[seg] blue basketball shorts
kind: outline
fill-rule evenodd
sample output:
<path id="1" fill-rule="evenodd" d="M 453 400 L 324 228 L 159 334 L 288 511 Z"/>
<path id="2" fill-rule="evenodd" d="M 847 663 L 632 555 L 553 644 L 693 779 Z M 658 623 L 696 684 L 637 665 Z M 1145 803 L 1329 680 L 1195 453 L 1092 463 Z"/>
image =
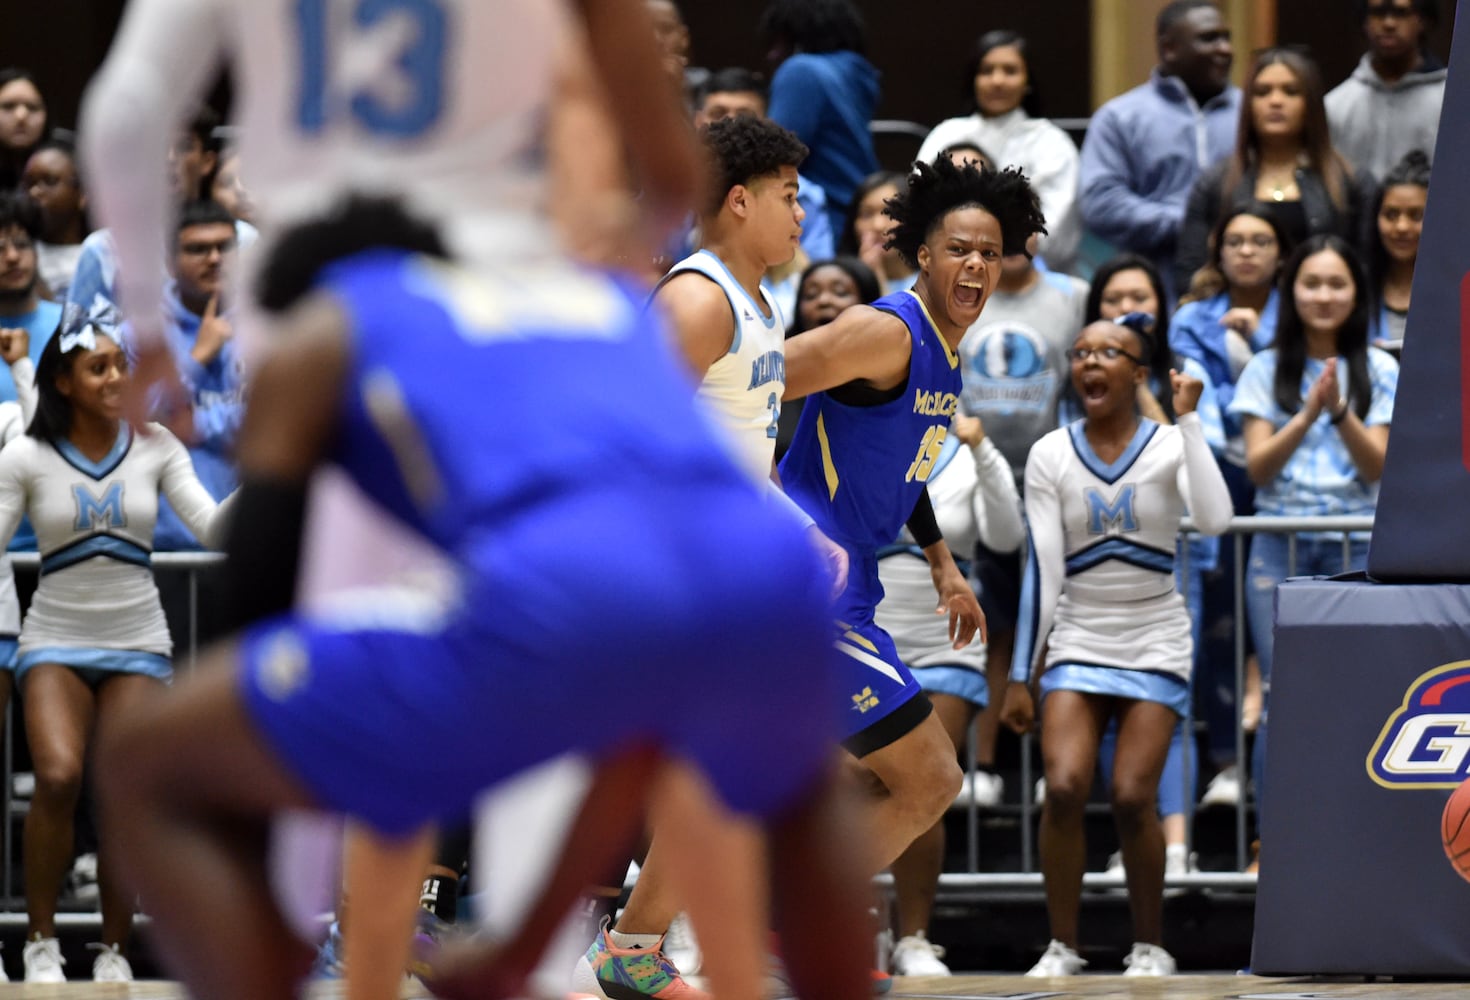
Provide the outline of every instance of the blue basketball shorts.
<path id="1" fill-rule="evenodd" d="M 833 654 L 824 573 L 799 528 L 743 483 L 700 491 L 663 484 L 660 496 L 600 492 L 538 503 L 535 510 L 507 520 L 470 559 L 456 598 L 439 608 L 391 598 L 379 607 L 359 606 L 342 621 L 293 614 L 256 626 L 241 640 L 239 692 L 268 747 L 325 808 L 358 816 L 387 834 L 405 833 L 430 820 L 462 820 L 483 788 L 567 751 L 598 757 L 650 743 L 699 766 L 731 809 L 758 816 L 773 816 L 807 793 L 829 763 L 836 731 Z"/>
<path id="2" fill-rule="evenodd" d="M 839 707 L 843 713 L 840 736 L 843 746 L 859 758 L 896 741 L 924 720 L 933 708 L 908 667 L 900 660 L 891 636 L 874 622 L 874 612 L 884 593 L 878 579 L 878 561 L 875 554 L 849 550 L 849 584 L 838 600 L 834 646 L 838 653 Z"/>

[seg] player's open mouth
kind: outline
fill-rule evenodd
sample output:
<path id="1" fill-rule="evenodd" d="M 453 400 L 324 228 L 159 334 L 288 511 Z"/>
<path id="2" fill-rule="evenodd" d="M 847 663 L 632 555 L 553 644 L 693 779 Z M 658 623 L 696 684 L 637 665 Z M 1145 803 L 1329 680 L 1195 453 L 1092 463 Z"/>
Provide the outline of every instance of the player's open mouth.
<path id="1" fill-rule="evenodd" d="M 982 284 L 967 280 L 962 280 L 955 286 L 954 298 L 960 305 L 966 308 L 975 308 L 979 306 L 984 293 L 984 288 Z"/>
<path id="2" fill-rule="evenodd" d="M 1100 401 L 1108 396 L 1109 388 L 1107 378 L 1100 373 L 1095 375 L 1091 374 L 1083 376 L 1081 383 L 1081 395 L 1085 401 Z"/>

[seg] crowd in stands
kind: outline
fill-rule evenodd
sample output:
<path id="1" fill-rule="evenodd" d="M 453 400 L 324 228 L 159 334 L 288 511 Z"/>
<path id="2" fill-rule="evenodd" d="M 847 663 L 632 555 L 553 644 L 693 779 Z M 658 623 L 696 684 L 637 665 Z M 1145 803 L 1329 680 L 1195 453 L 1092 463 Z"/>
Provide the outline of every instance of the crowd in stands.
<path id="1" fill-rule="evenodd" d="M 979 34 L 968 65 L 974 113 L 937 123 L 916 157 L 1022 169 L 1039 195 L 1047 232 L 1000 263 L 996 290 L 958 350 L 965 385 L 942 475 L 929 483 L 941 524 L 987 615 L 989 642 L 955 658 L 919 635 L 929 578 L 903 537 L 883 559 L 887 619 L 958 746 L 977 720 L 979 771 L 968 776 L 962 799 L 993 807 L 1007 795 L 995 766 L 1011 669 L 1035 651 L 1023 598 L 1029 455 L 1040 440 L 1088 412 L 1073 374 L 1093 361 L 1126 357 L 1143 370 L 1126 407 L 1159 426 L 1199 427 L 1236 515 L 1372 514 L 1383 466 L 1446 73 L 1425 42 L 1440 13 L 1437 0 L 1370 0 L 1356 8 L 1368 47 L 1348 80 L 1324 80 L 1312 53 L 1288 44 L 1251 54 L 1239 88 L 1229 81 L 1238 60 L 1224 12 L 1209 0 L 1175 0 L 1157 18 L 1158 63 L 1146 81 L 1098 108 L 1080 145 L 1039 113 L 1032 40 L 1002 26 Z M 907 174 L 880 171 L 869 128 L 880 98 L 880 68 L 868 60 L 862 22 L 849 0 L 772 5 L 761 25 L 777 65 L 768 79 L 748 66 L 693 70 L 698 48 L 668 0 L 652 0 L 671 71 L 687 82 L 691 119 L 697 126 L 733 115 L 763 116 L 793 131 L 810 151 L 798 174 L 805 225 L 797 258 L 766 276 L 792 336 L 830 322 L 845 309 L 912 286 L 918 275 L 891 246 L 885 203 L 906 188 Z M 143 482 L 161 499 L 151 551 L 189 551 L 236 484 L 230 458 L 246 391 L 245 365 L 233 335 L 242 312 L 231 273 L 256 237 L 246 164 L 222 140 L 224 122 L 206 107 L 175 140 L 168 164 L 178 211 L 173 241 L 158 261 L 168 339 L 187 398 L 161 404 L 159 418 L 182 436 L 199 491 L 158 465 Z M 0 406 L 56 397 L 69 333 L 102 329 L 124 350 L 130 334 L 117 309 L 115 249 L 106 231 L 92 231 L 74 135 L 48 118 L 42 73 L 0 69 L 0 355 Z M 1183 749 L 1196 713 L 1207 722 L 1207 804 L 1238 803 L 1249 791 L 1233 738 L 1240 713 L 1255 731 L 1255 788 L 1263 786 L 1274 585 L 1288 574 L 1288 535 L 1259 534 L 1250 543 L 1245 610 L 1257 672 L 1237 698 L 1232 656 L 1207 640 L 1234 614 L 1231 547 L 1194 537 L 1180 582 L 1193 633 L 1193 693 L 1184 695 L 1167 758 L 1141 765 L 1123 732 L 1096 733 L 1102 750 L 1048 762 L 1045 801 L 1054 818 L 1052 849 L 1074 833 L 1081 761 L 1122 777 L 1113 802 L 1139 837 L 1138 776 L 1155 776 L 1167 873 L 1187 872 L 1198 761 Z M 29 911 L 27 980 L 61 979 L 54 908 L 72 852 L 70 818 L 82 804 L 83 730 L 114 706 L 109 668 L 63 659 L 76 691 L 10 680 L 54 662 L 27 656 L 22 632 L 21 669 L 3 674 L 5 697 L 17 682 L 37 783 L 23 851 Z M 942 823 L 895 865 L 902 910 L 897 972 L 948 973 L 925 931 L 943 854 Z M 1299 532 L 1293 546 L 1297 574 L 1363 567 L 1367 536 L 1351 536 L 1346 567 L 1341 533 Z M 0 521 L 12 551 L 34 550 L 49 526 L 20 523 L 36 501 L 9 489 L 0 458 Z M 103 887 L 110 907 L 96 977 L 126 979 L 125 925 Z M 1080 970 L 1064 904 L 1058 940 L 1037 969 L 1052 973 Z M 187 593 L 161 579 L 162 605 L 178 643 Z M 778 457 L 798 423 L 799 400 L 781 408 Z M 167 677 L 168 647 L 154 642 L 151 678 Z M 67 397 L 82 426 L 103 403 Z M 672 261 L 700 244 L 689 230 L 667 249 Z M 106 637 L 71 635 L 74 645 L 106 645 Z"/>

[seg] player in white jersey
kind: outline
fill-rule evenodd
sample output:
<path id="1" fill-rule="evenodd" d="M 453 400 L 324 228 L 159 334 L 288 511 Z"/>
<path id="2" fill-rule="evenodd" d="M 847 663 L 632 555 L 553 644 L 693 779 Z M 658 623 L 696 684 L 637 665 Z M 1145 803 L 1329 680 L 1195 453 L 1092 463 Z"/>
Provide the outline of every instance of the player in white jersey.
<path id="1" fill-rule="evenodd" d="M 118 239 L 121 299 L 144 339 L 160 298 L 147 268 L 165 234 L 164 156 L 168 137 L 225 58 L 235 70 L 241 157 L 248 170 L 263 235 L 318 209 L 332 190 L 392 190 L 427 217 L 443 220 L 451 250 L 470 262 L 495 265 L 556 253 L 545 229 L 550 197 L 544 136 L 559 78 L 579 44 L 578 10 L 613 113 L 629 145 L 650 209 L 673 212 L 687 202 L 695 169 L 677 96 L 661 72 L 648 12 L 638 0 L 241 0 L 132 0 L 107 61 L 89 91 L 80 128 L 93 206 Z"/>
<path id="2" fill-rule="evenodd" d="M 1162 426 L 1138 413 L 1137 390 L 1147 379 L 1152 346 L 1143 328 L 1101 320 L 1084 328 L 1069 351 L 1072 382 L 1086 416 L 1047 435 L 1034 445 L 1027 461 L 1024 496 L 1032 547 L 1025 574 L 1012 672 L 1002 716 L 1017 732 L 1030 728 L 1036 712 L 1029 684 L 1043 647 L 1047 663 L 1039 682 L 1046 795 L 1041 824 L 1041 853 L 1053 942 L 1029 975 L 1075 975 L 1085 963 L 1077 955 L 1077 924 L 1085 851 L 1083 820 L 1103 731 L 1112 717 L 1119 723 L 1111 797 L 1126 869 L 1136 944 L 1127 961 L 1129 975 L 1172 975 L 1175 961 L 1161 948 L 1164 841 L 1156 818 L 1158 785 L 1172 731 L 1187 707 L 1192 653 L 1191 620 L 1174 580 L 1178 523 L 1187 508 L 1201 532 L 1217 535 L 1229 525 L 1232 502 L 1194 411 L 1204 385 L 1198 380 L 1171 371 L 1176 425 Z"/>
<path id="3" fill-rule="evenodd" d="M 91 325 L 58 332 L 43 351 L 36 373 L 38 402 L 30 430 L 0 451 L 0 543 L 7 542 L 24 516 L 30 515 L 41 556 L 41 578 L 20 632 L 16 677 L 24 695 L 28 740 L 36 766 L 37 786 L 26 821 L 24 860 L 29 922 L 25 961 L 28 982 L 63 980 L 55 926 L 56 901 L 72 851 L 73 823 L 89 735 L 100 724 L 170 679 L 172 644 L 152 575 L 150 556 L 160 494 L 165 495 L 188 527 L 206 546 L 216 540 L 223 510 L 198 481 L 184 446 L 160 426 L 140 435 L 119 417 L 127 361 L 115 340 Z M 132 898 L 113 883 L 107 858 L 111 848 L 102 832 L 102 949 L 93 974 L 104 981 L 131 978 L 122 950 L 132 924 Z M 11 342 L 7 361 L 24 351 Z"/>
<path id="4" fill-rule="evenodd" d="M 793 133 L 764 118 L 737 116 L 710 123 L 700 130 L 714 175 L 711 194 L 700 213 L 701 249 L 674 266 L 657 287 L 652 302 L 667 314 L 684 357 L 698 382 L 697 396 L 720 427 L 736 461 L 764 489 L 788 504 L 774 479 L 773 462 L 784 376 L 785 322 L 773 297 L 761 282 L 768 268 L 789 262 L 799 246 L 804 213 L 797 201 L 797 171 L 808 150 Z M 680 905 L 664 890 L 657 832 L 630 899 L 615 927 L 601 932 L 574 969 L 573 990 L 597 996 L 633 992 L 666 1000 L 686 1000 L 706 995 L 688 985 L 663 953 L 663 939 Z M 818 533 L 814 540 L 827 553 L 841 553 Z M 654 976 L 641 971 L 652 961 L 660 964 Z M 792 513 L 810 526 L 812 521 L 791 504 Z M 834 573 L 846 572 L 840 557 L 833 565 Z"/>

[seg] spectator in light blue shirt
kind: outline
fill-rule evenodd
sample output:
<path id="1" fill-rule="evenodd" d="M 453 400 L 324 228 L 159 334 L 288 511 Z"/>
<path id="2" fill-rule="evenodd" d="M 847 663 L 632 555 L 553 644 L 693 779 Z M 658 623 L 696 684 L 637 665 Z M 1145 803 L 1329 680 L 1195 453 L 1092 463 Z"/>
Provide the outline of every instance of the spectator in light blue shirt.
<path id="1" fill-rule="evenodd" d="M 220 122 L 219 115 L 204 106 L 195 116 L 189 127 L 180 134 L 169 152 L 169 179 L 174 195 L 181 203 L 209 197 L 218 167 L 222 141 L 216 134 Z M 103 229 L 92 232 L 83 242 L 67 297 L 68 303 L 75 303 L 84 314 L 93 315 L 116 309 L 118 279 L 116 245 L 109 230 Z M 239 246 L 249 246 L 257 236 L 256 228 L 245 222 L 233 221 Z M 159 260 L 158 276 L 159 281 L 167 280 L 165 261 Z"/>
<path id="2" fill-rule="evenodd" d="M 25 330 L 28 337 L 29 362 L 23 359 L 16 366 L 33 366 L 59 323 L 62 313 L 62 305 L 40 298 L 37 290 L 39 267 L 36 243 L 41 231 L 41 213 L 38 203 L 18 192 L 0 192 L 0 328 Z M 34 551 L 37 545 L 34 532 L 27 517 L 21 524 L 9 544 L 10 551 Z M 0 363 L 0 400 L 17 400 L 17 395 L 10 367 Z"/>
<path id="3" fill-rule="evenodd" d="M 1370 292 L 1362 262 L 1347 242 L 1332 233 L 1310 237 L 1292 256 L 1283 270 L 1276 347 L 1257 354 L 1243 370 L 1229 411 L 1242 421 L 1248 473 L 1257 487 L 1256 513 L 1291 517 L 1371 515 L 1375 512 L 1398 376 L 1398 365 L 1388 353 L 1369 346 Z M 1311 531 L 1296 534 L 1293 561 L 1290 536 L 1263 532 L 1253 536 L 1246 579 L 1246 607 L 1262 676 L 1263 708 L 1258 729 L 1254 767 L 1258 802 L 1261 796 L 1272 660 L 1272 632 L 1275 586 L 1289 575 L 1326 575 L 1366 566 L 1368 534 Z"/>
<path id="4" fill-rule="evenodd" d="M 223 499 L 238 483 L 231 455 L 243 412 L 243 367 L 233 335 L 232 312 L 224 298 L 228 271 L 236 255 L 237 239 L 233 216 L 214 201 L 194 201 L 182 207 L 171 264 L 173 276 L 166 287 L 164 332 L 192 406 L 194 439 L 186 443 L 199 480 L 216 500 Z M 161 498 L 159 518 L 155 532 L 155 549 L 162 551 L 199 549 L 193 536 Z"/>
<path id="5" fill-rule="evenodd" d="M 1282 263 L 1293 250 L 1279 222 L 1269 213 L 1246 208 L 1223 216 L 1210 236 L 1208 263 L 1194 275 L 1184 301 L 1172 318 L 1169 336 L 1173 350 L 1202 364 L 1211 377 L 1220 405 L 1227 410 L 1225 421 L 1230 467 L 1223 470 L 1235 496 L 1246 485 L 1232 478 L 1244 479 L 1244 447 L 1238 420 L 1227 413 L 1241 372 L 1255 354 L 1273 344 L 1278 318 L 1277 282 Z"/>
<path id="6" fill-rule="evenodd" d="M 1156 26 L 1159 63 L 1147 82 L 1104 104 L 1092 118 L 1081 152 L 1081 206 L 1084 223 L 1093 233 L 1121 249 L 1148 256 L 1168 282 L 1173 268 L 1173 256 L 1188 194 L 1200 173 L 1233 149 L 1238 121 L 1241 92 L 1228 82 L 1233 53 L 1228 28 L 1218 8 L 1207 0 L 1174 0 L 1159 13 Z M 1171 301 L 1182 289 L 1170 289 Z"/>

